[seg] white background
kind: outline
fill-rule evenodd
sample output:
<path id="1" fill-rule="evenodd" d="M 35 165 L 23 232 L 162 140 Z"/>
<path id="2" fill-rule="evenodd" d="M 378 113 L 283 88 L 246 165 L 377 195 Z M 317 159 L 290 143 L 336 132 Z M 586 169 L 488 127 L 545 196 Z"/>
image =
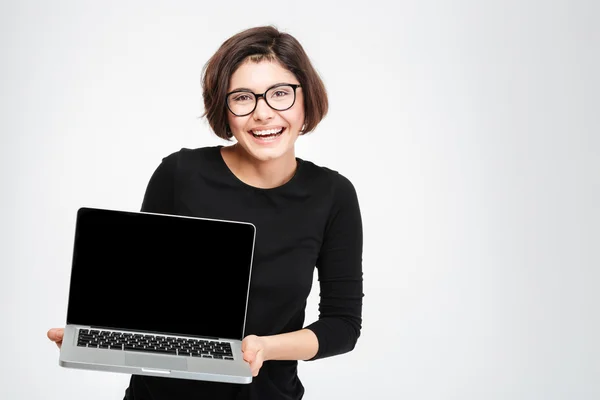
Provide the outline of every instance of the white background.
<path id="1" fill-rule="evenodd" d="M 468 1 L 339 2 L 229 1 L 49 2 L 45 1 L 3 1 L 0 7 L 0 113 L 1 228 L 0 275 L 1 316 L 0 399 L 122 399 L 129 375 L 63 369 L 58 366 L 58 350 L 46 337 L 47 329 L 64 325 L 76 208 L 83 205 L 139 210 L 147 181 L 163 156 L 182 148 L 226 143 L 212 135 L 202 115 L 200 76 L 202 66 L 226 38 L 254 25 L 273 24 L 300 40 L 323 78 L 330 95 L 331 111 L 315 133 L 298 140 L 297 156 L 340 171 L 355 184 L 364 218 L 364 326 L 356 351 L 339 357 L 299 365 L 307 399 L 579 399 L 600 399 L 600 182 L 599 93 L 599 7 L 595 1 Z M 307 324 L 317 317 L 318 289 L 310 296 Z"/>

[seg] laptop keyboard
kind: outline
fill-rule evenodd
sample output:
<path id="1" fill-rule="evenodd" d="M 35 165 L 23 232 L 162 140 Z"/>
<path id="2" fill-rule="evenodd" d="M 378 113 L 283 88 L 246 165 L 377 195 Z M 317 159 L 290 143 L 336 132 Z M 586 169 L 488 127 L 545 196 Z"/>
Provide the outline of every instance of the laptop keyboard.
<path id="1" fill-rule="evenodd" d="M 82 347 L 107 349 L 109 350 L 134 351 L 174 355 L 229 360 L 233 360 L 233 356 L 230 343 L 188 338 L 180 338 L 164 336 L 156 336 L 148 334 L 137 334 L 99 330 L 79 329 L 77 346 Z"/>

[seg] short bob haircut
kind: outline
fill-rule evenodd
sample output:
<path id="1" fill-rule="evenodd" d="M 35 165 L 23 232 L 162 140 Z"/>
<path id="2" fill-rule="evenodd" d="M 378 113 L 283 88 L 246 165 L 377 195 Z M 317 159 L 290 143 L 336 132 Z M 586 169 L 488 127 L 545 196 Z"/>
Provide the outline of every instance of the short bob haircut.
<path id="1" fill-rule="evenodd" d="M 328 112 L 328 100 L 325 86 L 309 59 L 302 46 L 294 37 L 271 26 L 262 26 L 248 29 L 238 33 L 225 41 L 205 65 L 202 72 L 202 85 L 205 110 L 203 117 L 207 117 L 209 124 L 217 136 L 226 140 L 231 140 L 232 134 L 229 128 L 226 101 L 230 78 L 240 65 L 249 60 L 254 62 L 267 61 L 275 61 L 294 74 L 302 86 L 304 102 L 305 119 L 301 134 L 312 132 Z"/>

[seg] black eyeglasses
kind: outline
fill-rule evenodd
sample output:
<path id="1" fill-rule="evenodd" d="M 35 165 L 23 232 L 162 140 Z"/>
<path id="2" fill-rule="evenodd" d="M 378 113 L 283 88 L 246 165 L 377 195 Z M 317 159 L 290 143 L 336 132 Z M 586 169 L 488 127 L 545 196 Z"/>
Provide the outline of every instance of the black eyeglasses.
<path id="1" fill-rule="evenodd" d="M 230 112 L 237 116 L 245 116 L 253 113 L 257 106 L 258 100 L 262 97 L 269 107 L 277 111 L 284 111 L 289 109 L 295 104 L 296 96 L 296 89 L 302 86 L 298 84 L 279 84 L 271 87 L 261 94 L 257 94 L 245 89 L 236 90 L 227 94 L 226 100 L 226 104 Z"/>

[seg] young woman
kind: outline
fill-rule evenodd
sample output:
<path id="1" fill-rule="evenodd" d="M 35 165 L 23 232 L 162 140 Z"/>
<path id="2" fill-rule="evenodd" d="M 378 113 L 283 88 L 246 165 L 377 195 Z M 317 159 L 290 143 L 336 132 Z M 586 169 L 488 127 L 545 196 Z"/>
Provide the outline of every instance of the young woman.
<path id="1" fill-rule="evenodd" d="M 244 358 L 250 365 L 255 379 L 248 386 L 132 375 L 125 399 L 133 400 L 226 399 L 302 399 L 304 388 L 297 374 L 297 360 L 315 360 L 349 352 L 355 347 L 361 331 L 363 290 L 362 259 L 362 221 L 356 192 L 351 182 L 339 173 L 295 156 L 295 142 L 299 136 L 314 130 L 328 111 L 328 101 L 324 86 L 299 42 L 295 38 L 272 27 L 257 27 L 241 32 L 226 40 L 205 66 L 203 73 L 203 94 L 206 117 L 216 135 L 234 144 L 181 150 L 165 156 L 150 179 L 142 204 L 142 211 L 252 222 L 257 228 L 254 260 L 246 323 L 246 336 L 243 341 Z M 305 325 L 305 308 L 316 267 L 320 284 L 320 313 L 317 321 Z M 62 327 L 48 330 L 48 337 L 60 346 L 62 339 Z"/>

